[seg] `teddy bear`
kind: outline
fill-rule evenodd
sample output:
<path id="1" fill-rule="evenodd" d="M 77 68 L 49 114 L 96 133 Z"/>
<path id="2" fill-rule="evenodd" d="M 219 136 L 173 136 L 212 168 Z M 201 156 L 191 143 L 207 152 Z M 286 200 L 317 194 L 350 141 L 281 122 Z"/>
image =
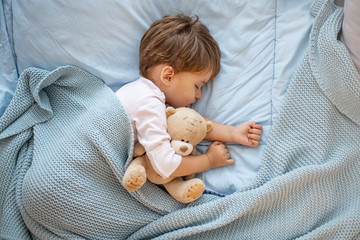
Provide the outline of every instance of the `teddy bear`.
<path id="1" fill-rule="evenodd" d="M 123 178 L 123 185 L 127 190 L 132 191 L 140 189 L 146 181 L 146 179 L 155 184 L 162 184 L 171 196 L 180 202 L 185 203 L 189 203 L 199 198 L 202 194 L 205 188 L 205 186 L 202 180 L 198 178 L 194 178 L 194 175 L 190 176 L 171 178 L 163 178 L 159 175 L 153 169 L 142 145 L 137 142 L 134 146 L 134 158 L 127 168 Z M 212 124 L 210 121 L 206 121 L 199 113 L 192 109 L 187 107 L 176 108 L 170 107 L 166 107 L 167 125 L 167 130 L 171 138 L 171 145 L 175 150 L 176 153 L 182 156 L 194 155 L 196 154 L 196 150 L 195 146 L 203 140 L 206 135 L 212 128 Z"/>

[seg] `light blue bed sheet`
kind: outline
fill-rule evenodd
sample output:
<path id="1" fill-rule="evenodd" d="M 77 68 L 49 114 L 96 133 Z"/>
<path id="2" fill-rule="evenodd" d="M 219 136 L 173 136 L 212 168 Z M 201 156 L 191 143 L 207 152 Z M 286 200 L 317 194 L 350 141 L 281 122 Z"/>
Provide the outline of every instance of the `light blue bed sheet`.
<path id="1" fill-rule="evenodd" d="M 302 57 L 307 44 L 313 19 L 310 14 L 310 5 L 313 0 L 273 0 L 269 1 L 261 0 L 190 0 L 176 1 L 154 0 L 150 1 L 138 0 L 108 0 L 104 1 L 78 0 L 49 1 L 45 0 L 32 1 L 22 0 L 13 0 L 9 6 L 11 18 L 7 25 L 11 24 L 9 46 L 13 40 L 16 62 L 7 61 L 1 68 L 2 79 L 10 79 L 5 81 L 1 80 L 1 108 L 9 102 L 3 101 L 7 86 L 13 94 L 16 71 L 21 72 L 28 67 L 36 67 L 52 70 L 62 65 L 71 64 L 86 70 L 101 78 L 114 90 L 138 78 L 138 48 L 141 37 L 152 22 L 168 14 L 182 12 L 188 15 L 197 14 L 219 43 L 222 52 L 221 71 L 217 78 L 203 89 L 203 96 L 193 107 L 203 115 L 220 123 L 236 125 L 249 120 L 254 120 L 263 125 L 263 133 L 260 148 L 251 148 L 232 144 L 228 145 L 231 155 L 236 161 L 235 165 L 211 170 L 201 174 L 208 190 L 227 195 L 251 183 L 261 164 L 260 160 L 272 125 L 281 107 L 281 103 L 292 75 Z M 205 151 L 208 145 L 205 141 L 198 148 L 200 152 Z M 8 53 L 9 60 L 13 57 L 10 47 Z M 3 30 L 3 20 L 1 26 Z"/>

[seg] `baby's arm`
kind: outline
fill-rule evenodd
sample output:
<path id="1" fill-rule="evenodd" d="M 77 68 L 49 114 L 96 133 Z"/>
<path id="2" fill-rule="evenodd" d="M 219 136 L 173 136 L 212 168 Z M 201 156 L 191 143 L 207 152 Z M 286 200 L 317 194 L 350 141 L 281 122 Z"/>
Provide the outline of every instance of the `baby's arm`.
<path id="1" fill-rule="evenodd" d="M 231 159 L 228 150 L 223 142 L 215 141 L 209 147 L 206 153 L 201 155 L 189 156 L 182 157 L 182 160 L 179 166 L 173 173 L 171 177 L 187 176 L 188 175 L 201 172 L 206 171 L 210 169 L 228 165 L 234 164 L 234 159 Z"/>
<path id="2" fill-rule="evenodd" d="M 226 142 L 231 144 L 231 142 L 241 144 L 247 146 L 253 147 L 257 147 L 261 138 L 262 126 L 253 121 L 248 121 L 241 124 L 237 126 L 224 125 L 210 120 L 212 123 L 212 129 L 208 133 L 205 138 L 206 140 Z"/>
<path id="3" fill-rule="evenodd" d="M 261 138 L 262 126 L 252 121 L 245 122 L 237 126 L 224 125 L 210 120 L 212 123 L 212 128 L 206 135 L 205 139 L 208 140 L 214 141 L 209 147 L 205 155 L 203 154 L 195 156 L 189 156 L 183 157 L 179 166 L 173 173 L 171 177 L 184 176 L 209 170 L 210 169 L 228 165 L 234 164 L 234 159 L 231 159 L 227 148 L 223 142 L 233 142 L 252 147 L 257 147 Z"/>

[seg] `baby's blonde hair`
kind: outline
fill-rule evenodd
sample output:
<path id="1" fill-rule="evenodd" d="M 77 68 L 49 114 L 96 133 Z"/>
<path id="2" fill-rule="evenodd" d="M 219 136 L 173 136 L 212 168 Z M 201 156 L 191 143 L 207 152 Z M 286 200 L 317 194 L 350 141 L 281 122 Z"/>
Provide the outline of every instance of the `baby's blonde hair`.
<path id="1" fill-rule="evenodd" d="M 200 22 L 198 17 L 193 18 L 180 14 L 166 16 L 154 22 L 146 32 L 141 40 L 139 52 L 139 67 L 141 76 L 147 77 L 147 72 L 150 67 L 160 64 L 167 64 L 174 68 L 175 74 L 181 72 L 199 72 L 212 71 L 211 80 L 217 75 L 220 69 L 220 59 L 221 55 L 219 47 L 217 43 L 210 33 L 207 27 Z"/>

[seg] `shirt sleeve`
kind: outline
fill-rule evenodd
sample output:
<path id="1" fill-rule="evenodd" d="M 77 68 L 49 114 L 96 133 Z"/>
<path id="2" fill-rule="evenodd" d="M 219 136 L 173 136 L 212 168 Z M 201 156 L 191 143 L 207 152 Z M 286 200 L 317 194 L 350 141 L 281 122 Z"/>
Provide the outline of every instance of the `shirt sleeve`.
<path id="1" fill-rule="evenodd" d="M 165 104 L 160 99 L 154 98 L 147 98 L 145 102 L 137 107 L 134 117 L 134 123 L 136 127 L 138 140 L 144 147 L 154 170 L 163 178 L 168 178 L 178 167 L 182 159 L 180 155 L 176 154 L 170 143 L 170 137 L 167 131 L 167 127 L 165 109 Z"/>

